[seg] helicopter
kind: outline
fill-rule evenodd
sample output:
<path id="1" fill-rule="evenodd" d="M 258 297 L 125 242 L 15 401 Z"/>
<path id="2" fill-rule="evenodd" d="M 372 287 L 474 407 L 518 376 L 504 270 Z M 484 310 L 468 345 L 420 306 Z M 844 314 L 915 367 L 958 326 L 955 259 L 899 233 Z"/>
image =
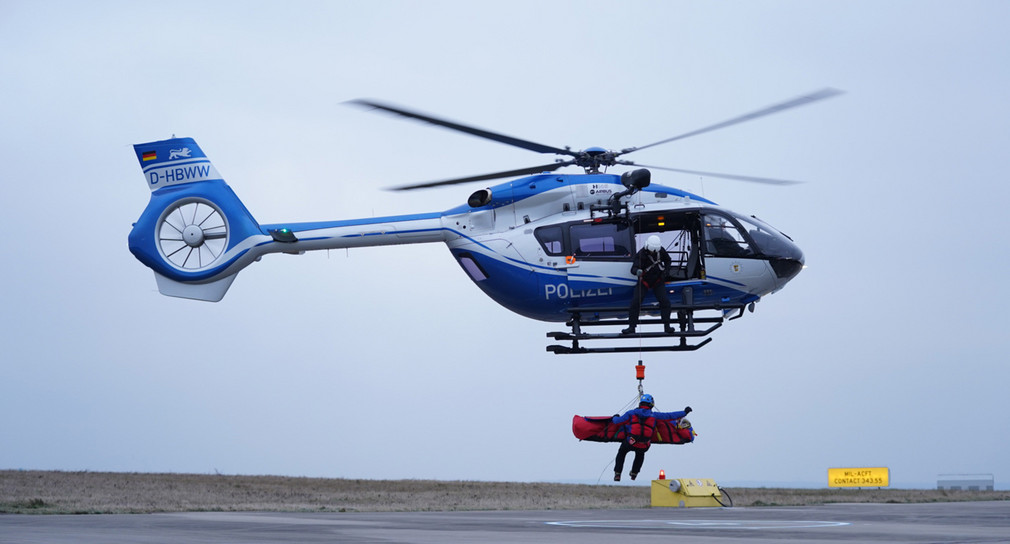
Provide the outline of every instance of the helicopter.
<path id="1" fill-rule="evenodd" d="M 791 238 L 756 217 L 740 214 L 690 192 L 651 183 L 651 169 L 786 186 L 796 181 L 640 165 L 622 158 L 627 154 L 756 119 L 838 95 L 842 91 L 823 89 L 706 127 L 638 147 L 610 150 L 600 147 L 572 150 L 520 139 L 376 101 L 360 99 L 350 103 L 536 152 L 561 156 L 552 163 L 512 170 L 397 187 L 393 190 L 412 190 L 506 178 L 518 178 L 474 191 L 465 203 L 441 212 L 316 222 L 258 223 L 193 138 L 175 138 L 138 144 L 133 147 L 149 188 L 150 201 L 128 236 L 129 249 L 140 262 L 152 269 L 162 295 L 214 302 L 222 300 L 240 270 L 270 253 L 300 254 L 316 250 L 443 242 L 465 273 L 492 300 L 521 316 L 547 322 L 564 322 L 570 329 L 547 336 L 571 344 L 546 346 L 555 354 L 607 352 L 697 350 L 712 338 L 691 345 L 687 339 L 706 337 L 727 320 L 739 318 L 765 296 L 783 288 L 804 266 L 804 254 Z M 625 324 L 637 281 L 629 266 L 637 252 L 651 235 L 659 236 L 672 261 L 665 283 L 678 323 L 675 332 L 588 333 L 586 327 Z M 660 314 L 651 293 L 640 308 L 643 317 Z M 589 346 L 589 340 L 615 340 L 619 345 Z M 555 173 L 563 167 L 582 167 L 583 173 Z M 635 167 L 620 174 L 606 173 L 613 166 Z M 641 345 L 643 339 L 663 338 L 661 345 Z M 629 338 L 639 341 L 637 346 L 626 345 Z M 642 325 L 659 322 L 643 318 Z"/>

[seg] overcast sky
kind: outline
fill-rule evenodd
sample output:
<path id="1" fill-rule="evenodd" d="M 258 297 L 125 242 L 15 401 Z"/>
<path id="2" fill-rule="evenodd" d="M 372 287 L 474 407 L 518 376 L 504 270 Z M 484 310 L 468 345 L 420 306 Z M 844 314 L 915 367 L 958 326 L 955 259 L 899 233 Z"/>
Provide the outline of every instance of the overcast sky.
<path id="1" fill-rule="evenodd" d="M 595 482 L 612 460 L 617 444 L 580 443 L 570 434 L 571 415 L 612 415 L 634 397 L 636 354 L 559 356 L 544 351 L 554 325 L 521 318 L 484 296 L 440 244 L 268 256 L 242 272 L 223 301 L 213 304 L 160 296 L 151 272 L 128 253 L 127 235 L 150 197 L 131 145 L 173 136 L 194 137 L 259 222 L 331 220 L 443 210 L 462 204 L 477 185 L 404 193 L 384 192 L 383 187 L 542 164 L 544 156 L 341 104 L 359 97 L 380 99 L 552 146 L 625 148 L 653 142 L 825 87 L 843 89 L 845 95 L 754 122 L 643 151 L 634 160 L 689 169 L 806 180 L 802 186 L 773 187 L 656 171 L 652 181 L 698 193 L 741 213 L 757 215 L 796 239 L 809 266 L 783 290 L 759 302 L 757 311 L 718 330 L 712 343 L 693 354 L 646 354 L 646 387 L 663 411 L 694 407 L 695 444 L 652 448 L 643 471 L 720 481 L 826 485 L 829 467 L 890 467 L 892 487 L 932 486 L 940 473 L 994 473 L 998 489 L 1010 485 L 1007 283 L 1010 182 L 1010 3 L 1000 1 L 422 2 L 6 2 L 0 3 L 0 248 L 4 261 L 0 294 L 0 469 L 222 473 L 338 477 Z"/>

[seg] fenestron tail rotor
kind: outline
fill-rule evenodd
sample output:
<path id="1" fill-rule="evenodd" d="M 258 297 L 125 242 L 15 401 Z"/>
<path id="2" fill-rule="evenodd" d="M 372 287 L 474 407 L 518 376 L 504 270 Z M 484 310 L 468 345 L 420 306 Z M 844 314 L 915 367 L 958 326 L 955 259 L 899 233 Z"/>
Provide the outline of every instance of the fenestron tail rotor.
<path id="1" fill-rule="evenodd" d="M 165 210 L 157 226 L 157 246 L 165 260 L 176 268 L 185 271 L 195 271 L 204 269 L 213 265 L 221 258 L 228 246 L 229 229 L 224 214 L 217 206 L 206 200 L 200 199 L 180 200 Z"/>
<path id="2" fill-rule="evenodd" d="M 604 168 L 615 165 L 644 166 L 630 161 L 617 159 L 622 155 L 718 130 L 843 94 L 841 90 L 826 88 L 757 110 L 699 129 L 637 147 L 626 148 L 614 151 L 598 147 L 590 147 L 574 152 L 570 147 L 560 148 L 509 136 L 368 99 L 353 100 L 348 103 L 383 111 L 411 119 L 428 123 L 471 135 L 540 153 L 552 153 L 570 158 L 559 158 L 554 163 L 505 171 L 395 187 L 394 190 L 408 190 L 534 174 L 553 171 L 568 166 L 578 166 L 583 168 L 587 174 L 598 173 Z M 647 166 L 656 169 L 742 181 L 781 185 L 802 183 L 797 181 L 772 178 L 708 172 L 657 166 Z"/>

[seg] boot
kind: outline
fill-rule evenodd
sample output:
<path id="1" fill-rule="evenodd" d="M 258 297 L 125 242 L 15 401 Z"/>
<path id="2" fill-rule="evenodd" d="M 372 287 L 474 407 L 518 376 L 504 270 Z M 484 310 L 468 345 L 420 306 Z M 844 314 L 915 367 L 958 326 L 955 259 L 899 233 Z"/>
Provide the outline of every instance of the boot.
<path id="1" fill-rule="evenodd" d="M 614 479 L 615 482 L 619 482 L 621 479 L 621 473 L 617 472 L 615 472 Z"/>
<path id="2" fill-rule="evenodd" d="M 675 327 L 671 325 L 671 321 L 669 313 L 665 313 L 662 317 L 664 326 L 664 330 L 666 334 L 675 334 L 677 331 Z"/>
<path id="3" fill-rule="evenodd" d="M 621 334 L 626 335 L 634 334 L 636 331 L 636 326 L 632 325 L 621 331 Z"/>
<path id="4" fill-rule="evenodd" d="M 629 473 L 631 481 L 632 480 L 635 480 L 637 476 L 638 473 L 634 472 Z"/>

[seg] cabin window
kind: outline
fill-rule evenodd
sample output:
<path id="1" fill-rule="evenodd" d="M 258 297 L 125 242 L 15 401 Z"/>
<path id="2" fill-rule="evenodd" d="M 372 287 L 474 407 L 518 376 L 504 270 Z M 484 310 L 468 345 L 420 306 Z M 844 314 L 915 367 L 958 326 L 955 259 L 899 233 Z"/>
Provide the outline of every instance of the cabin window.
<path id="1" fill-rule="evenodd" d="M 539 228 L 534 231 L 534 234 L 542 246 L 545 252 L 549 255 L 564 255 L 563 231 L 561 226 L 549 226 Z"/>
<path id="2" fill-rule="evenodd" d="M 584 223 L 571 225 L 569 230 L 574 256 L 584 258 L 626 258 L 631 256 L 632 239 L 629 224 L 622 222 L 616 223 Z"/>
<path id="3" fill-rule="evenodd" d="M 474 282 L 479 282 L 487 279 L 487 275 L 477 262 L 473 258 L 469 253 L 460 255 L 459 261 L 463 269 L 464 269 Z"/>

